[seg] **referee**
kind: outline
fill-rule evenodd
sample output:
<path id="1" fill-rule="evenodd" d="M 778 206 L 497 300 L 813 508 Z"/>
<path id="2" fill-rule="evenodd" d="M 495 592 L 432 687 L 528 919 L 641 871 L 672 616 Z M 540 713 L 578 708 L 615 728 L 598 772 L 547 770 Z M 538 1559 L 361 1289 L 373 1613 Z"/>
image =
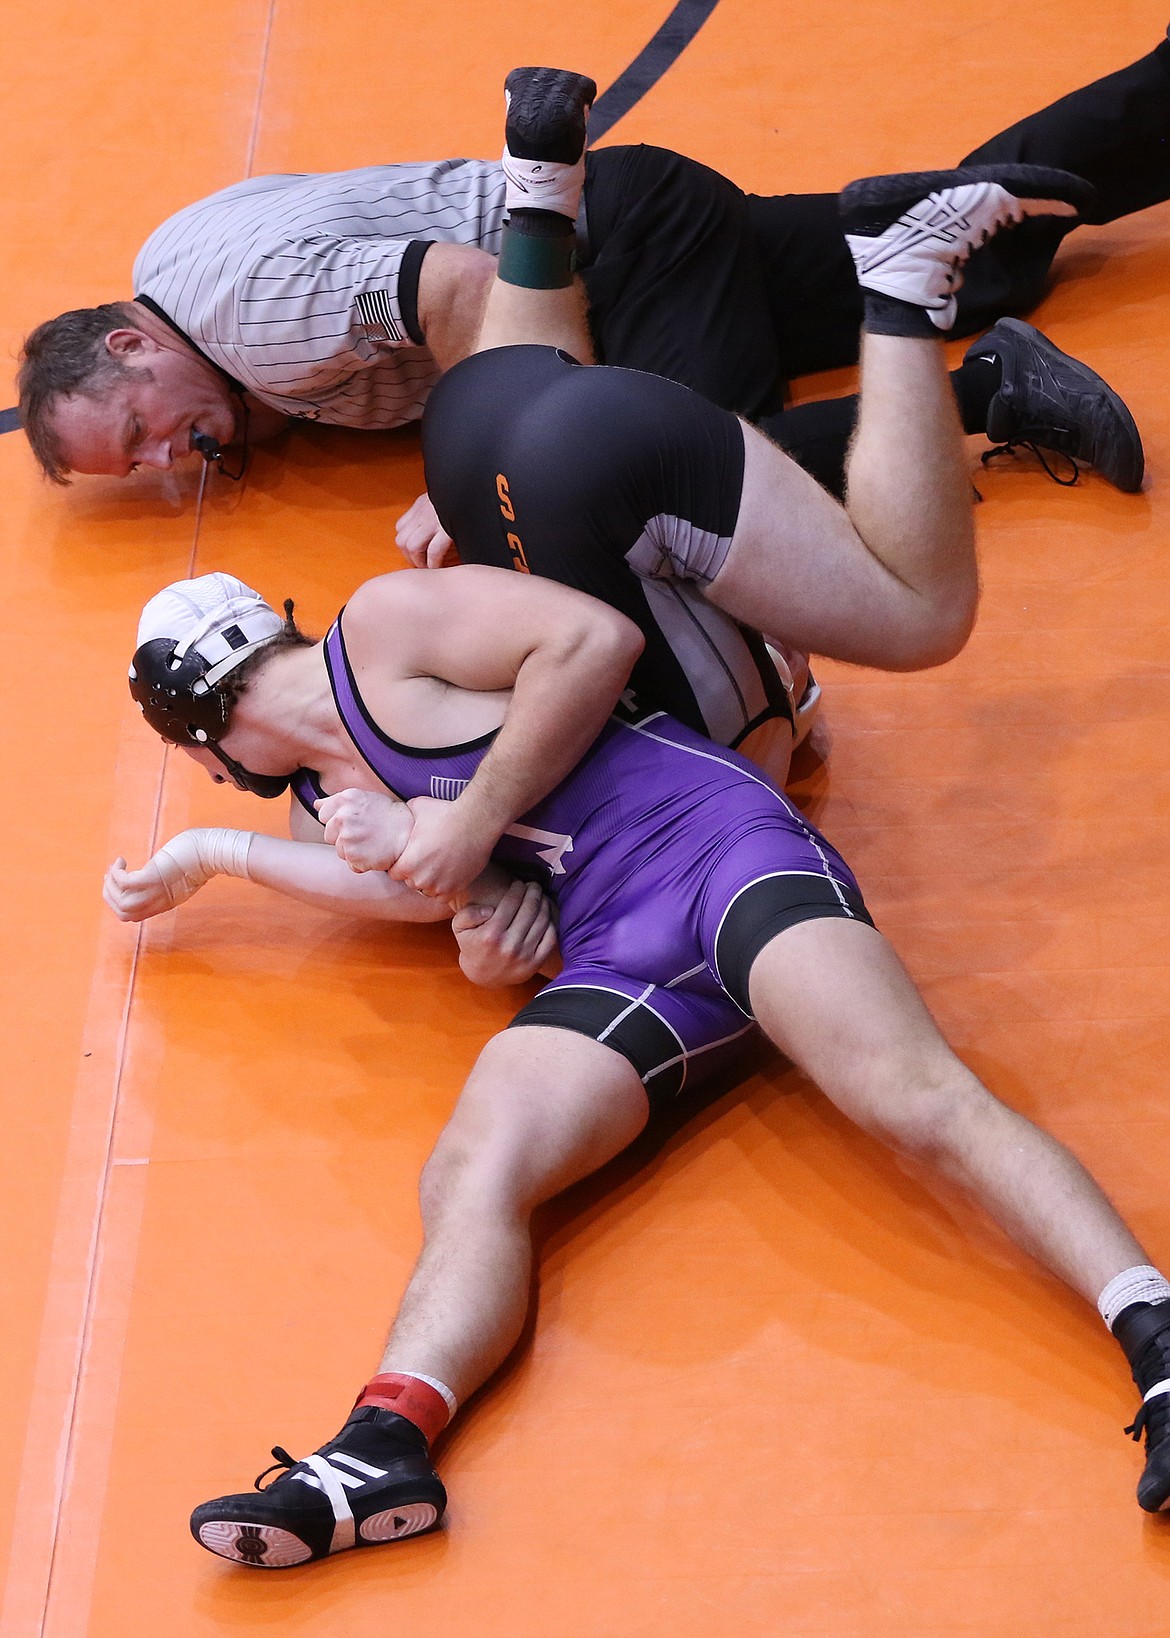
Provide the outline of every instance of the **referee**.
<path id="1" fill-rule="evenodd" d="M 214 459 L 228 446 L 271 435 L 290 417 L 364 429 L 384 429 L 417 420 L 440 372 L 472 350 L 506 209 L 504 169 L 486 160 L 376 166 L 342 173 L 254 177 L 181 210 L 149 237 L 134 266 L 135 300 L 67 313 L 38 327 L 26 341 L 20 374 L 21 416 L 38 461 L 56 482 L 73 472 L 125 475 L 140 466 L 164 467 L 191 451 Z M 748 196 L 717 173 L 671 151 L 638 146 L 588 153 L 577 252 L 597 360 L 662 374 L 755 421 L 836 493 L 856 405 L 851 397 L 783 410 L 784 385 L 792 377 L 856 360 L 861 307 L 852 261 L 836 220 L 836 195 Z M 952 378 L 965 430 L 1087 463 L 1125 490 L 1141 486 L 1141 441 L 1124 405 L 1095 373 L 1059 352 L 1028 326 L 1016 324 L 975 345 Z M 1105 222 L 1170 198 L 1170 44 L 1163 42 L 1146 57 L 1023 120 L 969 155 L 964 163 L 1028 162 L 1069 170 L 1093 182 L 1099 199 L 1090 221 Z M 973 334 L 1039 300 L 1065 224 L 1030 224 L 972 258 L 954 333 Z"/>

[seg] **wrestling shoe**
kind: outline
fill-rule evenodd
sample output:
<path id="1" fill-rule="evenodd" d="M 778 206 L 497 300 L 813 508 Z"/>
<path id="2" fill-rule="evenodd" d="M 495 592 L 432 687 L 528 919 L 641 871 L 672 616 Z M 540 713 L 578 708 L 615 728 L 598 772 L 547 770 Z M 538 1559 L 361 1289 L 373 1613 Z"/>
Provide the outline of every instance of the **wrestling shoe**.
<path id="1" fill-rule="evenodd" d="M 842 226 L 865 298 L 865 328 L 873 333 L 933 337 L 952 328 L 957 312 L 956 293 L 962 282 L 962 269 L 970 254 L 1002 229 L 1032 216 L 1078 216 L 1096 197 L 1090 184 L 1066 172 L 1017 163 L 873 177 L 849 183 L 839 197 Z"/>
<path id="2" fill-rule="evenodd" d="M 819 716 L 822 703 L 822 690 L 809 669 L 803 693 L 796 707 L 793 743 L 794 750 L 806 741 Z"/>
<path id="3" fill-rule="evenodd" d="M 819 714 L 822 700 L 822 691 L 811 671 L 807 655 L 791 647 L 777 637 L 766 637 L 765 648 L 788 699 L 792 730 L 791 750 L 795 750 L 808 736 Z"/>
<path id="4" fill-rule="evenodd" d="M 208 1550 L 234 1562 L 260 1568 L 287 1568 L 351 1548 L 375 1545 L 422 1533 L 438 1525 L 446 1504 L 446 1493 L 428 1458 L 425 1436 L 411 1421 L 386 1410 L 367 1407 L 354 1411 L 337 1437 L 303 1460 L 297 1461 L 279 1447 L 272 1449 L 277 1463 L 257 1478 L 254 1491 L 222 1497 L 196 1507 L 191 1517 L 192 1535 Z M 287 1470 L 262 1489 L 260 1482 L 277 1469 Z"/>
<path id="5" fill-rule="evenodd" d="M 505 206 L 509 213 L 526 209 L 552 212 L 576 220 L 583 183 L 587 116 L 598 90 L 594 81 L 586 76 L 554 68 L 524 67 L 511 70 L 505 81 L 506 118 L 505 145 L 502 163 L 506 181 Z"/>
<path id="6" fill-rule="evenodd" d="M 573 165 L 582 157 L 585 146 L 587 113 L 597 95 L 596 83 L 590 78 L 570 71 L 537 67 L 521 67 L 511 71 L 504 82 L 507 112 L 505 138 L 509 153 L 516 159 L 553 161 Z"/>
<path id="7" fill-rule="evenodd" d="M 1125 1431 L 1138 1441 L 1145 1434 L 1146 1464 L 1137 1489 L 1138 1503 L 1145 1511 L 1155 1513 L 1170 1508 L 1170 1300 L 1154 1304 L 1136 1303 L 1125 1309 L 1114 1324 L 1113 1332 L 1131 1363 L 1132 1375 L 1144 1398 L 1134 1421 Z"/>
<path id="8" fill-rule="evenodd" d="M 1030 324 L 1007 317 L 968 349 L 963 361 L 994 358 L 1002 367 L 1002 383 L 989 405 L 986 430 L 988 438 L 999 447 L 983 454 L 983 463 L 1020 447 L 1030 449 L 1059 483 L 1075 483 L 1078 461 L 1090 466 L 1125 493 L 1139 491 L 1145 470 L 1141 437 L 1127 406 L 1098 374 L 1063 352 Z M 1073 477 L 1061 478 L 1048 464 L 1043 451 L 1053 451 L 1073 462 Z"/>

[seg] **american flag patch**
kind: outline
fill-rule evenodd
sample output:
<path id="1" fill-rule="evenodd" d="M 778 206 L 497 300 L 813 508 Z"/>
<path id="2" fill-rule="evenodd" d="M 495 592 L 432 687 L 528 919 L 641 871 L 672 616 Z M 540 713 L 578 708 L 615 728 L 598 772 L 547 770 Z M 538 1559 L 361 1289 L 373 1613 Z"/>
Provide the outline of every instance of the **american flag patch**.
<path id="1" fill-rule="evenodd" d="M 455 801 L 466 788 L 470 781 L 466 779 L 436 776 L 432 776 L 430 782 L 430 793 L 433 799 L 448 801 Z"/>
<path id="2" fill-rule="evenodd" d="M 400 343 L 403 339 L 403 334 L 392 313 L 389 292 L 382 290 L 374 290 L 357 295 L 354 299 L 354 307 L 358 316 L 359 326 L 369 340 L 393 343 Z"/>

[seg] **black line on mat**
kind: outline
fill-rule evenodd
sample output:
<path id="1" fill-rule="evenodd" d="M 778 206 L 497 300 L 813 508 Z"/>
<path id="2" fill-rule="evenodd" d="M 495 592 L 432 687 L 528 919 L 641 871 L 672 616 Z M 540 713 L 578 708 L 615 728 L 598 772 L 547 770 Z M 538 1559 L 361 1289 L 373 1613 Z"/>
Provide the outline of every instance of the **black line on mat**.
<path id="1" fill-rule="evenodd" d="M 679 0 L 663 24 L 625 71 L 598 98 L 590 115 L 589 126 L 590 141 L 595 142 L 608 133 L 666 73 L 694 38 L 716 7 L 718 0 Z"/>

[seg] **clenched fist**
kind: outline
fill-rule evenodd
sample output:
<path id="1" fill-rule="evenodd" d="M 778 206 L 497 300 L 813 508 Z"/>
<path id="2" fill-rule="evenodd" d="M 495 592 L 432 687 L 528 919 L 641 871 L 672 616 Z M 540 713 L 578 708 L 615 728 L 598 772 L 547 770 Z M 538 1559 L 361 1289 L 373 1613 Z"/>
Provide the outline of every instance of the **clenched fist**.
<path id="1" fill-rule="evenodd" d="M 355 789 L 346 789 L 315 803 L 317 816 L 324 827 L 325 841 L 333 846 L 338 856 L 355 872 L 390 869 L 398 861 L 412 829 L 412 817 L 406 805 L 390 795 Z"/>
<path id="2" fill-rule="evenodd" d="M 407 805 L 414 825 L 396 863 L 390 871 L 391 876 L 429 897 L 450 898 L 469 886 L 488 864 L 497 836 L 484 836 L 459 802 L 448 802 L 426 797 L 415 797 Z"/>

